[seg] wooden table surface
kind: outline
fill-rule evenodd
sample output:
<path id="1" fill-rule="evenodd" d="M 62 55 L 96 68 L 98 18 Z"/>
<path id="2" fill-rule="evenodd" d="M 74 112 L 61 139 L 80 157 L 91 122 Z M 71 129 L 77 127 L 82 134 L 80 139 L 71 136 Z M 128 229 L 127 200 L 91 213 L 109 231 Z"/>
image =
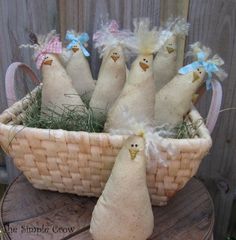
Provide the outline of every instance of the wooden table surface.
<path id="1" fill-rule="evenodd" d="M 0 239 L 25 240 L 52 240 L 77 240 L 92 240 L 89 230 L 89 226 L 92 212 L 97 200 L 96 198 L 79 197 L 71 194 L 62 194 L 57 192 L 53 192 L 34 189 L 25 177 L 21 174 L 8 188 L 2 200 L 1 209 L 1 215 L 2 231 L 5 237 Z M 194 240 L 211 239 L 214 221 L 214 215 L 213 204 L 209 194 L 201 182 L 193 178 L 189 182 L 165 207 L 153 207 L 155 222 L 155 228 L 150 240 Z"/>

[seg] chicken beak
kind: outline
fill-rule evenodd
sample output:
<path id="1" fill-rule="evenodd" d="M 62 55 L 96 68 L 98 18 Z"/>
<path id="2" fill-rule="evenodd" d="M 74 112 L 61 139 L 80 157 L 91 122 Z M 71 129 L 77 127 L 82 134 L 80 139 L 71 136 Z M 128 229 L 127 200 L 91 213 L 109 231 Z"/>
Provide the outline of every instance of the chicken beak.
<path id="1" fill-rule="evenodd" d="M 166 47 L 167 50 L 169 54 L 173 52 L 174 52 L 174 48 L 170 47 Z"/>
<path id="2" fill-rule="evenodd" d="M 139 62 L 140 67 L 145 71 L 149 68 L 149 65 L 145 64 L 147 63 Z"/>
<path id="3" fill-rule="evenodd" d="M 54 60 L 47 60 L 42 63 L 45 65 L 51 65 L 53 61 Z"/>
<path id="4" fill-rule="evenodd" d="M 72 51 L 75 53 L 80 49 L 77 47 L 72 47 Z"/>
<path id="5" fill-rule="evenodd" d="M 119 56 L 114 56 L 112 55 L 111 57 L 115 63 L 119 58 Z"/>
<path id="6" fill-rule="evenodd" d="M 134 160 L 135 159 L 137 154 L 139 151 L 140 150 L 129 149 L 129 152 L 132 160 Z"/>
<path id="7" fill-rule="evenodd" d="M 194 82 L 200 79 L 199 75 L 195 72 L 193 72 L 193 81 L 191 82 Z"/>

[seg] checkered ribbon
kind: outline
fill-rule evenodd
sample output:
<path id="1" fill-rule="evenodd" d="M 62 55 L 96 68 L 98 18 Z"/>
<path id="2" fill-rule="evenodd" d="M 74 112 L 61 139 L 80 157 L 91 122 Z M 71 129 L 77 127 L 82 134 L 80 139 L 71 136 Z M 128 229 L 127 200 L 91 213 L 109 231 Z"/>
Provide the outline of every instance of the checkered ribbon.
<path id="1" fill-rule="evenodd" d="M 47 43 L 45 47 L 38 51 L 36 55 L 36 65 L 37 69 L 41 69 L 40 68 L 46 56 L 46 54 L 51 53 L 59 54 L 62 53 L 62 42 L 60 41 L 58 36 L 55 36 Z"/>

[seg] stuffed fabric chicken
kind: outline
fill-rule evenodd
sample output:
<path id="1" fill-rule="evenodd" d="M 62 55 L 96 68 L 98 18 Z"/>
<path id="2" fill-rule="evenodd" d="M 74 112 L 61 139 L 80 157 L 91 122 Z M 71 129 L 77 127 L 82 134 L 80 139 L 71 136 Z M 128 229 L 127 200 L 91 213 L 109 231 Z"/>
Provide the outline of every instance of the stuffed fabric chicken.
<path id="1" fill-rule="evenodd" d="M 91 70 L 90 72 L 90 67 L 86 58 L 90 56 L 89 52 L 86 50 L 85 46 L 89 38 L 88 34 L 84 33 L 80 34 L 73 31 L 67 31 L 66 38 L 70 42 L 66 49 L 70 52 L 71 52 L 71 56 L 69 60 L 66 65 L 66 70 L 69 76 L 71 77 L 73 85 L 76 90 L 80 96 L 82 96 L 86 95 L 86 97 L 90 100 L 95 87 L 95 83 L 92 77 Z"/>
<path id="2" fill-rule="evenodd" d="M 169 20 L 166 25 L 163 29 L 161 33 L 160 40 L 165 42 L 163 46 L 157 53 L 154 59 L 153 64 L 154 79 L 155 81 L 157 91 L 158 91 L 163 87 L 176 75 L 178 70 L 177 67 L 177 37 L 187 35 L 189 27 L 189 24 L 184 20 L 186 19 L 178 18 L 173 21 Z"/>
<path id="3" fill-rule="evenodd" d="M 190 110 L 192 103 L 192 99 L 195 93 L 198 89 L 203 83 L 205 74 L 207 73 L 206 88 L 209 89 L 211 88 L 211 79 L 213 72 L 221 79 L 226 78 L 226 73 L 219 66 L 223 65 L 223 61 L 220 57 L 216 55 L 209 59 L 209 56 L 211 52 L 209 48 L 202 47 L 198 41 L 197 43 L 191 45 L 191 51 L 187 54 L 195 57 L 196 61 L 180 69 L 178 74 L 158 92 L 157 92 L 155 100 L 155 124 L 158 126 L 168 125 L 171 128 L 182 122 L 185 116 Z"/>
<path id="4" fill-rule="evenodd" d="M 135 35 L 132 47 L 137 48 L 133 50 L 138 51 L 138 56 L 132 64 L 131 68 L 129 72 L 128 78 L 122 91 L 119 97 L 111 108 L 108 113 L 107 121 L 105 125 L 105 131 L 107 132 L 113 129 L 130 129 L 129 123 L 126 121 L 126 117 L 123 112 L 128 112 L 131 117 L 135 118 L 139 122 L 143 121 L 147 124 L 151 123 L 154 117 L 155 89 L 155 85 L 153 77 L 153 54 L 160 46 L 155 44 L 158 37 L 158 32 L 154 29 L 150 31 L 149 28 L 149 21 L 146 19 L 142 19 L 139 23 L 135 21 Z"/>
<path id="5" fill-rule="evenodd" d="M 146 159 L 144 151 L 145 146 L 144 139 L 139 136 L 132 136 L 127 139 L 117 157 L 110 177 L 107 182 L 103 192 L 98 201 L 93 212 L 90 227 L 90 231 L 94 240 L 146 240 L 152 233 L 154 225 L 154 219 L 146 182 Z"/>
<path id="6" fill-rule="evenodd" d="M 114 20 L 109 24 L 104 25 L 101 30 L 100 30 L 94 34 L 95 47 L 99 48 L 101 55 L 103 58 L 102 62 L 98 76 L 95 89 L 90 102 L 90 106 L 95 114 L 100 115 L 100 114 L 105 115 L 110 107 L 111 107 L 119 95 L 123 87 L 126 80 L 126 66 L 124 52 L 123 43 L 126 38 L 131 34 L 126 31 L 120 31 L 116 22 Z"/>
<path id="7" fill-rule="evenodd" d="M 35 59 L 37 68 L 41 69 L 43 86 L 42 89 L 42 95 L 41 112 L 44 114 L 52 114 L 52 110 L 57 114 L 61 114 L 66 108 L 85 107 L 82 101 L 72 84 L 72 81 L 58 59 L 57 54 L 60 54 L 62 50 L 62 45 L 59 40 L 58 36 L 55 35 L 55 31 L 51 31 L 47 36 L 41 36 L 37 39 L 36 35 L 33 35 L 33 39 L 34 43 L 31 47 L 35 49 L 34 58 Z"/>

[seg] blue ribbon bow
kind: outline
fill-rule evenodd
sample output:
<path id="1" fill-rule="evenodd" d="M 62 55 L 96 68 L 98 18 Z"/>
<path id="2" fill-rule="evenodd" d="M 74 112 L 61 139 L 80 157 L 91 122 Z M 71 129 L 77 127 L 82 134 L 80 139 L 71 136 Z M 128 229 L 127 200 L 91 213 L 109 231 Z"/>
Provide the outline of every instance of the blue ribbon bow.
<path id="1" fill-rule="evenodd" d="M 217 64 L 211 63 L 213 62 L 204 61 L 205 57 L 205 53 L 203 52 L 201 52 L 197 54 L 198 61 L 196 61 L 179 69 L 178 73 L 179 72 L 181 74 L 186 74 L 190 72 L 192 72 L 198 68 L 204 68 L 208 75 L 208 77 L 206 81 L 206 86 L 207 90 L 209 90 L 211 89 L 212 73 L 213 73 L 220 70 L 219 69 L 216 65 Z"/>
<path id="2" fill-rule="evenodd" d="M 76 37 L 75 35 L 71 33 L 67 33 L 66 36 L 66 40 L 72 41 L 68 44 L 67 49 L 71 49 L 77 44 L 79 44 L 79 46 L 83 53 L 86 57 L 90 56 L 89 52 L 86 49 L 83 45 L 85 43 L 89 40 L 89 37 L 87 33 L 83 33 L 80 35 Z"/>

